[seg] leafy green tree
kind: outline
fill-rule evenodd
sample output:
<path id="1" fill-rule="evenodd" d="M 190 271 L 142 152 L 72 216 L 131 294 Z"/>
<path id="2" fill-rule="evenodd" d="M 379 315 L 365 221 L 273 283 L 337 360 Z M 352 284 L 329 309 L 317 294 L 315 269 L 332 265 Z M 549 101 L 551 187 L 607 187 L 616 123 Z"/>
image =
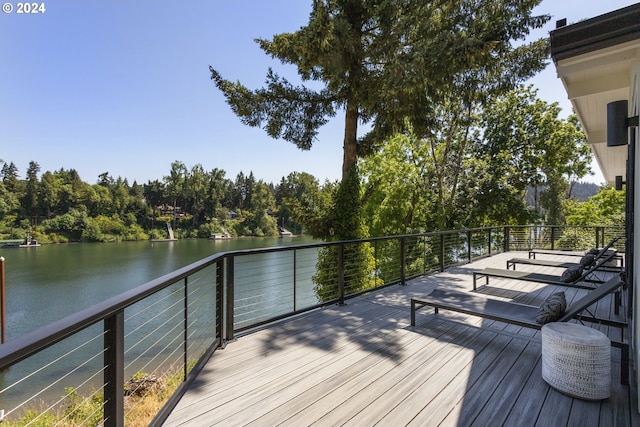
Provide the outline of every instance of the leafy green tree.
<path id="1" fill-rule="evenodd" d="M 372 236 L 386 236 L 425 231 L 434 217 L 433 202 L 430 196 L 430 185 L 433 167 L 429 160 L 429 146 L 413 133 L 397 135 L 389 139 L 380 150 L 362 162 L 361 167 L 365 182 L 365 216 Z"/>
<path id="2" fill-rule="evenodd" d="M 113 204 L 113 214 L 123 217 L 127 211 L 129 205 L 130 199 L 129 192 L 129 188 L 127 180 L 120 177 L 118 177 L 112 186 L 111 192 L 112 196 Z"/>
<path id="3" fill-rule="evenodd" d="M 7 218 L 10 214 L 18 210 L 20 205 L 19 201 L 15 195 L 7 190 L 3 182 L 0 181 L 0 220 Z"/>
<path id="4" fill-rule="evenodd" d="M 481 204 L 493 212 L 484 212 L 490 220 L 498 221 L 503 213 L 509 213 L 521 224 L 534 218 L 526 205 L 524 196 L 528 187 L 544 188 L 540 207 L 547 210 L 547 224 L 562 224 L 562 201 L 568 197 L 569 181 L 585 176 L 590 171 L 591 151 L 575 117 L 564 120 L 559 118 L 560 109 L 557 103 L 550 104 L 537 98 L 537 91 L 530 87 L 523 87 L 498 98 L 486 106 L 483 112 L 483 137 L 475 147 L 476 156 L 484 160 L 485 171 L 478 171 L 483 188 L 479 193 L 486 202 Z"/>
<path id="5" fill-rule="evenodd" d="M 625 191 L 617 190 L 611 186 L 605 186 L 595 195 L 591 197 L 585 202 L 580 202 L 573 200 L 569 200 L 565 201 L 567 213 L 566 221 L 567 225 L 576 226 L 624 226 L 625 222 L 625 212 L 626 200 Z"/>
<path id="6" fill-rule="evenodd" d="M 62 181 L 58 176 L 48 171 L 46 171 L 41 178 L 40 205 L 46 213 L 47 219 L 51 218 L 52 213 L 59 203 L 59 198 L 60 188 Z"/>
<path id="7" fill-rule="evenodd" d="M 264 182 L 261 180 L 253 185 L 250 210 L 251 214 L 248 220 L 247 225 L 250 229 L 253 235 L 260 236 L 278 236 L 277 219 L 269 214 L 275 210 L 275 199 L 273 194 Z"/>
<path id="8" fill-rule="evenodd" d="M 281 185 L 283 204 L 287 206 L 295 220 L 303 225 L 306 231 L 316 238 L 322 238 L 326 236 L 326 231 L 328 227 L 326 220 L 332 207 L 332 200 L 337 188 L 337 183 L 327 182 L 321 186 L 316 178 L 307 173 L 293 172 L 286 177 Z"/>
<path id="9" fill-rule="evenodd" d="M 111 189 L 111 183 L 108 187 L 102 184 L 96 184 L 91 186 L 87 190 L 85 198 L 89 215 L 95 217 L 101 214 L 111 214 L 116 212 L 113 201 L 113 195 Z"/>

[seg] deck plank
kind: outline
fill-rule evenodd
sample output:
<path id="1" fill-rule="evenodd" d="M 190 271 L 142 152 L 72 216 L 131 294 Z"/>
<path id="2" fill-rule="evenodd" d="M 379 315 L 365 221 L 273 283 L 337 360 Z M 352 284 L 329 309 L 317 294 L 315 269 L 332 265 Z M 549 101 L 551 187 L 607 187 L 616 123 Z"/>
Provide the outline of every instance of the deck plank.
<path id="1" fill-rule="evenodd" d="M 394 363 L 389 359 L 378 358 L 377 362 L 364 368 L 359 365 L 346 370 L 326 381 L 302 392 L 295 401 L 280 407 L 261 418 L 256 425 L 275 425 L 283 420 L 290 425 L 302 424 L 311 420 L 317 420 L 343 403 L 348 400 L 351 405 L 356 404 L 353 400 L 361 391 L 387 373 L 394 370 L 396 363 L 405 363 L 417 353 L 417 349 L 427 348 L 434 356 L 446 344 L 442 341 L 438 341 L 437 336 L 431 337 L 423 337 L 417 334 L 410 334 L 411 341 L 407 343 L 407 349 L 403 352 L 406 356 Z M 442 334 L 449 333 L 455 325 L 447 321 L 437 326 L 434 330 Z M 428 352 L 423 352 L 423 357 L 429 357 Z M 337 400 L 334 396 L 341 396 L 343 400 Z M 370 357 L 378 357 L 374 355 Z"/>
<path id="2" fill-rule="evenodd" d="M 612 397 L 601 402 L 590 402 L 571 398 L 549 387 L 541 377 L 541 331 L 451 312 L 435 313 L 427 307 L 418 313 L 416 327 L 409 326 L 409 301 L 411 297 L 424 295 L 437 286 L 472 292 L 472 272 L 487 267 L 504 268 L 506 259 L 520 255 L 508 252 L 439 273 L 414 279 L 406 286 L 395 286 L 348 301 L 347 305 L 327 307 L 275 323 L 240 336 L 215 353 L 166 421 L 164 426 L 253 426 L 416 425 L 464 426 L 469 425 L 539 426 L 574 425 L 586 426 L 640 425 L 635 388 L 619 384 L 620 349 L 612 350 Z M 492 297 L 538 306 L 551 293 L 564 290 L 569 302 L 584 295 L 585 290 L 492 278 L 489 285 L 479 286 L 477 292 Z M 598 315 L 611 316 L 614 305 L 609 297 L 594 308 Z M 594 325 L 607 334 L 620 333 L 615 329 Z"/>
<path id="3" fill-rule="evenodd" d="M 373 425 L 379 422 L 385 426 L 384 417 L 390 417 L 399 425 L 403 425 L 411 421 L 417 409 L 425 405 L 435 397 L 445 385 L 452 381 L 459 375 L 465 374 L 465 367 L 471 364 L 476 352 L 487 346 L 490 341 L 494 338 L 496 334 L 485 332 L 479 333 L 470 333 L 469 328 L 460 329 L 460 334 L 456 336 L 451 336 L 445 344 L 444 349 L 438 352 L 437 357 L 431 358 L 426 364 L 418 360 L 416 367 L 402 377 L 390 372 L 385 376 L 384 381 L 375 383 L 365 395 L 367 405 L 355 414 L 345 408 L 346 416 L 336 419 L 332 413 L 325 419 L 323 425 L 336 425 L 335 421 L 352 425 Z M 401 409 L 397 409 L 399 402 L 403 403 Z M 409 411 L 404 410 L 408 405 Z"/>

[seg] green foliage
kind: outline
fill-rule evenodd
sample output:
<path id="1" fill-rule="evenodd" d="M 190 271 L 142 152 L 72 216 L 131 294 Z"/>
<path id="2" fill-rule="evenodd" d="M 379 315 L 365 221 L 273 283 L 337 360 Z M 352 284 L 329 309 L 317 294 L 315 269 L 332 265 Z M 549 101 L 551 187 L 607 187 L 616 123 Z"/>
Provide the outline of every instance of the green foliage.
<path id="1" fill-rule="evenodd" d="M 65 388 L 66 398 L 66 406 L 63 419 L 69 425 L 79 425 L 83 424 L 90 425 L 98 425 L 102 422 L 103 416 L 103 411 L 95 408 L 102 408 L 103 397 L 102 393 L 95 392 L 88 398 L 81 397 L 76 390 L 72 388 Z"/>
<path id="2" fill-rule="evenodd" d="M 295 32 L 275 35 L 271 40 L 256 40 L 267 55 L 294 66 L 305 84 L 311 81 L 320 82 L 320 86 L 295 85 L 268 69 L 265 87 L 252 91 L 240 83 L 226 80 L 211 66 L 211 79 L 225 97 L 233 112 L 247 125 L 262 128 L 272 137 L 286 139 L 305 151 L 311 148 L 319 128 L 340 110 L 345 111 L 342 176 L 343 183 L 356 166 L 357 158 L 373 153 L 388 139 L 409 125 L 420 138 L 437 137 L 431 143 L 438 186 L 436 190 L 439 227 L 443 227 L 455 205 L 457 182 L 446 182 L 442 170 L 452 165 L 460 170 L 462 158 L 440 148 L 442 140 L 464 144 L 469 136 L 456 127 L 463 120 L 467 120 L 475 105 L 490 96 L 503 93 L 544 67 L 548 49 L 546 41 L 515 45 L 512 41 L 525 37 L 532 28 L 539 28 L 548 20 L 549 16 L 531 16 L 531 10 L 539 1 L 491 1 L 433 2 L 392 0 L 380 2 L 326 0 L 314 1 L 308 24 Z M 313 234 L 347 238 L 361 226 L 334 209 L 332 217 L 322 205 L 319 219 L 311 220 L 308 215 L 312 204 L 304 203 L 291 209 L 302 208 Z M 351 192 L 333 203 L 346 210 L 361 203 L 359 192 Z M 441 129 L 443 111 L 458 116 L 451 132 Z M 358 138 L 358 122 L 370 123 L 370 133 Z"/>
<path id="3" fill-rule="evenodd" d="M 291 212 L 291 216 L 304 226 L 307 232 L 316 238 L 324 239 L 330 232 L 330 226 L 328 223 L 332 206 L 333 195 L 336 192 L 337 184 L 328 182 L 321 187 L 315 177 L 305 173 L 291 173 L 281 184 L 283 205 Z"/>
<path id="4" fill-rule="evenodd" d="M 100 226 L 97 219 L 89 218 L 81 234 L 81 240 L 87 242 L 100 242 L 105 240 L 105 238 L 101 231 Z"/>
<path id="5" fill-rule="evenodd" d="M 4 420 L 2 423 L 3 427 L 33 426 L 42 427 L 47 427 L 55 425 L 62 427 L 72 427 L 83 425 L 97 426 L 102 424 L 103 420 L 103 412 L 102 407 L 103 397 L 102 392 L 93 392 L 88 396 L 81 396 L 76 389 L 69 387 L 64 389 L 64 399 L 63 406 L 57 411 L 48 410 L 44 413 L 41 409 L 32 408 L 25 410 L 23 414 L 17 419 L 13 420 Z"/>
<path id="6" fill-rule="evenodd" d="M 354 204 L 347 201 L 360 198 L 360 185 L 357 168 L 353 168 L 347 176 L 337 187 L 334 198 L 334 202 L 327 214 L 328 219 L 321 222 L 331 226 L 323 231 L 325 240 L 355 240 L 364 238 L 367 232 L 363 217 L 360 203 Z M 344 244 L 343 259 L 343 281 L 346 294 L 359 292 L 382 284 L 375 270 L 375 256 L 372 246 L 368 243 Z M 340 256 L 337 245 L 321 249 L 319 256 L 315 274 L 312 279 L 315 284 L 315 293 L 322 302 L 337 297 L 339 279 L 337 268 Z"/>
<path id="7" fill-rule="evenodd" d="M 396 235 L 424 231 L 432 224 L 435 217 L 434 202 L 429 191 L 433 170 L 433 166 L 429 160 L 428 146 L 413 133 L 409 132 L 405 134 L 399 134 L 389 139 L 379 151 L 360 162 L 364 180 L 364 207 L 365 217 L 372 236 Z"/>
<path id="8" fill-rule="evenodd" d="M 535 89 L 523 87 L 499 97 L 485 107 L 482 116 L 483 138 L 477 141 L 475 151 L 484 168 L 479 206 L 499 212 L 508 213 L 520 223 L 525 223 L 533 219 L 524 201 L 524 195 L 528 187 L 543 188 L 540 199 L 536 201 L 537 214 L 547 216 L 546 223 L 561 224 L 563 220 L 562 201 L 568 197 L 569 182 L 590 173 L 589 165 L 592 155 L 575 116 L 565 120 L 558 118 L 560 110 L 557 103 L 549 104 L 537 98 Z"/>
<path id="9" fill-rule="evenodd" d="M 571 200 L 566 201 L 565 204 L 567 215 L 566 219 L 567 225 L 578 226 L 624 226 L 625 222 L 625 208 L 626 204 L 624 191 L 616 189 L 610 186 L 605 186 L 597 194 L 593 196 L 586 202 L 578 202 Z"/>
<path id="10" fill-rule="evenodd" d="M 142 187 L 135 182 L 130 186 L 126 179 L 110 177 L 108 173 L 102 173 L 97 184 L 90 185 L 83 182 L 74 170 L 45 171 L 39 181 L 37 177 L 38 166 L 34 161 L 30 166 L 29 180 L 20 180 L 16 166 L 4 164 L 3 168 L 6 179 L 0 182 L 0 233 L 4 238 L 24 238 L 28 235 L 38 239 L 40 243 L 73 241 L 104 242 L 167 237 L 165 222 L 171 222 L 177 238 L 209 237 L 212 232 L 228 232 L 232 235 L 275 236 L 278 232 L 278 213 L 282 207 L 276 203 L 275 195 L 282 192 L 280 188 L 256 179 L 251 172 L 247 177 L 241 171 L 235 183 L 225 178 L 225 172 L 218 168 L 206 173 L 200 164 L 189 169 L 181 162 L 172 162 L 170 174 L 164 177 L 163 182 L 155 179 Z M 244 212 L 228 229 L 208 227 L 208 223 L 223 224 L 232 217 L 232 212 Z M 289 215 L 287 225 L 302 232 L 302 227 Z"/>

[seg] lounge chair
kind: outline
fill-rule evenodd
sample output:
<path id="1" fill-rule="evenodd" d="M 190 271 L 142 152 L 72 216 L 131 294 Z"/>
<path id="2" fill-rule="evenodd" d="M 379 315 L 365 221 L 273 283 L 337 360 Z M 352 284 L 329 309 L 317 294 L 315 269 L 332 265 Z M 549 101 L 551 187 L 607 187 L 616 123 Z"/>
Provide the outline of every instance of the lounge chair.
<path id="1" fill-rule="evenodd" d="M 536 259 L 536 255 L 540 254 L 557 255 L 567 256 L 582 257 L 590 252 L 586 252 L 563 250 L 532 249 L 528 253 L 529 259 Z M 618 255 L 617 251 L 610 249 L 621 237 L 617 237 L 613 239 L 612 238 L 611 242 L 604 247 L 599 250 L 599 254 L 608 254 L 610 250 L 616 253 L 615 260 L 622 260 L 622 256 Z"/>
<path id="2" fill-rule="evenodd" d="M 415 297 L 411 299 L 411 325 L 415 327 L 417 310 L 427 306 L 434 307 L 436 315 L 441 309 L 453 311 L 539 330 L 543 325 L 536 322 L 536 316 L 540 307 L 510 302 L 491 298 L 471 292 L 463 292 L 451 290 L 434 289 L 431 293 L 423 297 Z M 557 321 L 566 322 L 574 319 L 622 328 L 622 337 L 627 323 L 613 320 L 596 318 L 587 311 L 589 307 L 607 295 L 613 292 L 619 292 L 624 283 L 620 276 L 616 276 L 569 305 L 562 316 Z M 611 341 L 613 347 L 621 348 L 621 380 L 622 384 L 628 384 L 629 372 L 629 345 L 622 341 Z M 584 315 L 585 310 L 589 315 Z"/>
<path id="3" fill-rule="evenodd" d="M 553 260 L 536 259 L 534 254 L 532 258 L 532 251 L 529 252 L 529 258 L 513 258 L 506 261 L 506 268 L 516 270 L 516 264 L 520 264 L 538 266 L 544 266 L 562 268 L 567 268 L 575 266 L 581 266 L 580 262 L 557 261 Z M 620 238 L 615 238 L 606 246 L 601 249 L 596 253 L 593 253 L 593 262 L 597 262 L 600 258 L 614 252 L 614 258 L 607 264 L 602 266 L 602 271 L 620 272 L 622 265 L 618 263 L 618 259 L 623 260 L 617 256 L 617 251 L 611 249 L 612 245 Z M 584 257 L 589 255 L 589 253 L 580 253 L 580 257 Z M 557 253 L 556 254 L 554 250 L 554 254 L 561 255 L 567 255 L 561 252 Z"/>
<path id="4" fill-rule="evenodd" d="M 604 281 L 593 277 L 593 274 L 598 271 L 603 271 L 602 267 L 611 261 L 615 253 L 610 253 L 603 256 L 591 266 L 583 270 L 580 276 L 570 280 L 563 280 L 562 275 L 554 275 L 531 272 L 517 271 L 505 269 L 487 268 L 473 273 L 473 289 L 477 290 L 477 280 L 480 278 L 485 278 L 485 284 L 489 284 L 489 278 L 492 277 L 519 280 L 549 284 L 587 289 L 592 289 Z"/>

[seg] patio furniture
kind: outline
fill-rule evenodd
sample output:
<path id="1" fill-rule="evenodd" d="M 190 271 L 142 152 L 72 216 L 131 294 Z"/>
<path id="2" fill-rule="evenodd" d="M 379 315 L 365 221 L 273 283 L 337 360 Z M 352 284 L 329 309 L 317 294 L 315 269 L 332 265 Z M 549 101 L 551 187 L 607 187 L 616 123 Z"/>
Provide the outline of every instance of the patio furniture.
<path id="1" fill-rule="evenodd" d="M 575 262 L 549 260 L 535 259 L 523 258 L 513 258 L 506 261 L 506 268 L 516 270 L 516 264 L 547 267 L 568 268 L 570 267 L 579 266 L 582 264 Z M 622 268 L 615 259 L 606 264 L 601 266 L 601 270 L 611 272 L 620 272 Z"/>
<path id="2" fill-rule="evenodd" d="M 621 237 L 616 237 L 610 241 L 607 245 L 600 249 L 592 249 L 591 251 L 583 252 L 579 251 L 561 250 L 537 249 L 529 250 L 528 255 L 530 259 L 536 259 L 536 255 L 540 254 L 555 255 L 582 257 L 588 253 L 593 253 L 594 250 L 597 250 L 598 255 L 607 255 L 614 251 L 616 260 L 622 260 L 622 256 L 617 254 L 617 250 L 612 250 L 611 248 Z"/>
<path id="3" fill-rule="evenodd" d="M 601 249 L 596 252 L 593 251 L 585 252 L 547 251 L 541 250 L 535 250 L 529 251 L 529 258 L 513 258 L 506 261 L 506 268 L 516 270 L 516 264 L 521 264 L 539 266 L 544 266 L 564 268 L 581 265 L 585 256 L 593 255 L 593 262 L 597 261 L 602 257 L 614 253 L 614 257 L 606 264 L 601 267 L 603 271 L 619 272 L 623 266 L 623 258 L 619 255 L 615 249 L 611 249 L 612 245 L 620 239 L 615 237 L 611 242 Z M 543 259 L 537 259 L 535 256 L 536 253 L 543 253 L 555 255 L 570 256 L 575 256 L 583 258 L 579 262 L 562 261 Z"/>
<path id="4" fill-rule="evenodd" d="M 611 380 L 611 344 L 609 339 L 603 332 L 578 324 L 562 322 L 553 322 L 543 325 L 542 330 L 542 377 L 550 386 L 570 396 L 590 400 L 599 400 L 608 398 L 610 394 Z"/>
<path id="5" fill-rule="evenodd" d="M 485 284 L 489 285 L 489 277 L 529 281 L 554 285 L 587 289 L 592 289 L 604 281 L 593 277 L 593 274 L 597 271 L 602 271 L 602 267 L 608 263 L 615 254 L 612 253 L 601 257 L 595 264 L 583 270 L 581 274 L 576 276 L 574 280 L 564 280 L 561 275 L 556 275 L 519 271 L 491 268 L 486 268 L 480 271 L 473 272 L 473 289 L 477 290 L 477 280 L 480 278 L 485 278 Z"/>
<path id="6" fill-rule="evenodd" d="M 536 321 L 539 307 L 495 299 L 474 293 L 451 290 L 434 289 L 431 293 L 425 296 L 411 298 L 411 325 L 415 327 L 416 312 L 426 306 L 434 307 L 436 315 L 441 309 L 453 311 L 534 329 L 541 329 L 543 325 Z M 572 303 L 566 309 L 557 322 L 567 322 L 574 319 L 616 327 L 621 329 L 621 340 L 622 338 L 627 322 L 597 318 L 588 312 L 589 307 L 607 295 L 613 292 L 619 292 L 624 283 L 620 276 L 616 276 Z M 612 340 L 610 345 L 621 349 L 621 380 L 622 384 L 628 384 L 629 370 L 629 344 Z"/>

